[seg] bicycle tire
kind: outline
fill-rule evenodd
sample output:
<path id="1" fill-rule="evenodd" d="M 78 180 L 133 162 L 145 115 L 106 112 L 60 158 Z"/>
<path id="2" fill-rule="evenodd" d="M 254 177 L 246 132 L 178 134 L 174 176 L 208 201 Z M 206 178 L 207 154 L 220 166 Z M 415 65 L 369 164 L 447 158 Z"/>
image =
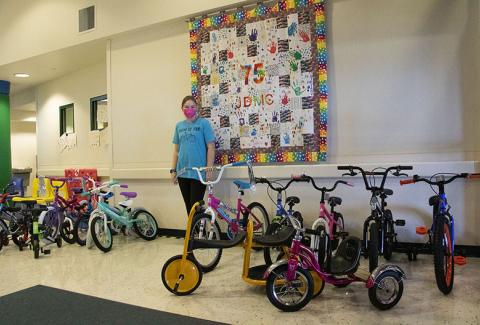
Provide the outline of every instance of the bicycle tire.
<path id="1" fill-rule="evenodd" d="M 212 271 L 218 264 L 221 258 L 222 254 L 222 248 L 216 249 L 200 249 L 192 250 L 191 253 L 192 258 L 200 265 L 202 272 L 206 273 Z M 191 229 L 191 235 L 190 240 L 194 239 L 198 239 L 199 233 L 198 235 L 199 227 L 203 219 L 205 221 L 204 226 L 208 228 L 209 227 L 213 227 L 210 229 L 203 228 L 203 235 L 202 233 L 201 239 L 205 239 L 212 230 L 214 236 L 210 239 L 221 240 L 220 232 L 220 228 L 216 220 L 213 225 L 210 224 L 211 216 L 203 213 L 199 213 L 194 216 L 192 220 Z M 204 255 L 207 255 L 207 258 L 204 258 Z M 208 232 L 204 233 L 206 229 Z"/>
<path id="2" fill-rule="evenodd" d="M 385 231 L 384 250 L 383 255 L 386 260 L 390 260 L 392 256 L 393 250 L 394 230 L 393 222 L 391 221 L 386 221 L 385 227 Z"/>
<path id="3" fill-rule="evenodd" d="M 377 225 L 374 221 L 370 224 L 369 231 L 369 247 L 368 245 L 369 271 L 372 272 L 378 265 L 378 230 Z"/>
<path id="4" fill-rule="evenodd" d="M 284 255 L 283 248 L 281 247 L 264 247 L 263 250 L 265 263 L 269 266 L 270 265 L 277 261 L 280 257 Z M 268 227 L 266 231 L 266 235 L 272 235 L 276 233 L 282 228 L 282 224 L 281 224 L 277 222 L 272 222 Z"/>
<path id="5" fill-rule="evenodd" d="M 113 239 L 110 228 L 106 227 L 108 229 L 106 234 L 105 232 L 106 239 L 110 239 L 109 240 L 104 246 L 100 241 L 99 234 L 97 234 L 97 230 L 104 230 L 105 228 L 103 224 L 105 222 L 103 216 L 99 215 L 93 217 L 91 221 L 91 225 L 90 232 L 93 240 L 95 244 L 98 248 L 104 252 L 107 252 L 111 250 L 113 243 Z M 98 222 L 98 227 L 97 225 Z"/>
<path id="6" fill-rule="evenodd" d="M 71 218 L 69 217 L 65 217 L 64 221 L 61 227 L 60 232 L 61 238 L 66 242 L 70 244 L 74 244 L 75 242 L 74 228 L 74 224 Z"/>
<path id="7" fill-rule="evenodd" d="M 454 282 L 454 254 L 452 250 L 452 244 L 449 223 L 444 215 L 438 215 L 435 219 L 435 227 L 433 244 L 434 262 L 434 267 L 437 286 L 442 293 L 446 295 L 450 293 L 453 288 Z"/>
<path id="8" fill-rule="evenodd" d="M 147 211 L 142 209 L 143 210 L 138 210 L 133 213 L 132 219 L 136 220 L 133 225 L 135 232 L 143 239 L 149 241 L 156 239 L 158 234 L 158 226 L 157 222 L 155 218 L 152 214 Z M 147 220 L 143 221 L 140 226 L 138 220 L 137 222 L 138 217 L 143 214 Z M 151 227 L 148 229 L 144 229 L 143 224 L 147 224 Z"/>
<path id="9" fill-rule="evenodd" d="M 288 303 L 284 302 L 279 296 L 277 290 L 282 292 L 282 288 L 291 285 L 286 279 L 286 273 L 289 266 L 282 264 L 271 271 L 267 280 L 266 285 L 267 296 L 269 300 L 274 306 L 283 311 L 288 312 L 298 311 L 308 304 L 312 298 L 313 294 L 314 284 L 312 277 L 309 271 L 297 266 L 294 281 L 298 281 L 302 282 L 302 286 L 295 285 L 296 289 L 306 287 L 302 293 L 301 298 L 298 302 Z M 291 291 L 289 287 L 283 292 Z M 283 294 L 281 298 L 287 295 Z M 278 284 L 280 284 L 280 288 L 278 288 Z"/>
<path id="10" fill-rule="evenodd" d="M 81 246 L 85 246 L 86 244 L 86 240 L 88 229 L 88 217 L 81 216 L 75 221 L 74 226 L 73 234 L 74 232 L 75 241 Z"/>

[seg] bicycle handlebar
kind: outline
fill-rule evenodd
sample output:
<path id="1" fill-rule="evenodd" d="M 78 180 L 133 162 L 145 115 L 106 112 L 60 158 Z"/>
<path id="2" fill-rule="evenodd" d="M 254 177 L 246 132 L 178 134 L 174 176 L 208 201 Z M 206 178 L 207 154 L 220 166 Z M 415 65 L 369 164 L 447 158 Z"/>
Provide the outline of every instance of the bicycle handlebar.
<path id="1" fill-rule="evenodd" d="M 343 176 L 347 175 L 350 176 L 355 176 L 358 174 L 354 171 L 356 170 L 361 173 L 367 190 L 372 190 L 376 188 L 371 186 L 367 179 L 367 176 L 382 176 L 381 186 L 376 189 L 383 189 L 388 175 L 391 171 L 396 170 L 391 175 L 398 176 L 407 176 L 409 175 L 399 172 L 402 170 L 412 170 L 414 166 L 407 166 L 403 165 L 393 166 L 387 168 L 383 171 L 365 171 L 362 167 L 349 165 L 347 166 L 337 166 L 337 170 L 347 170 L 351 171 L 342 175 Z"/>
<path id="2" fill-rule="evenodd" d="M 275 187 L 268 179 L 261 177 L 259 178 L 255 177 L 255 182 L 258 183 L 262 183 L 266 184 L 273 190 L 279 193 L 283 192 L 284 191 L 289 187 L 292 182 L 297 181 L 303 181 L 301 180 L 292 179 L 284 186 L 279 186 Z"/>
<path id="3" fill-rule="evenodd" d="M 196 171 L 198 176 L 201 183 L 208 186 L 208 185 L 212 185 L 217 184 L 220 180 L 222 176 L 225 169 L 225 168 L 230 167 L 244 166 L 248 166 L 249 169 L 249 178 L 251 173 L 252 175 L 253 173 L 254 172 L 250 172 L 252 167 L 250 163 L 248 162 L 233 162 L 235 163 L 231 163 L 220 166 L 204 167 L 188 167 L 184 168 L 178 172 L 176 176 L 177 178 L 186 171 L 188 170 L 192 170 Z M 204 180 L 202 173 L 204 171 L 220 171 L 216 179 L 211 181 Z M 249 179 L 252 182 L 253 179 Z"/>
<path id="4" fill-rule="evenodd" d="M 446 180 L 441 180 L 433 181 L 430 179 L 422 178 L 417 175 L 414 175 L 412 179 L 404 180 L 400 181 L 400 185 L 405 185 L 423 181 L 430 185 L 436 186 L 445 185 L 450 183 L 454 180 L 460 178 L 465 178 L 470 177 L 470 174 L 466 173 L 460 173 L 462 174 L 457 174 L 453 176 Z M 476 176 L 478 175 L 476 174 L 471 174 Z"/>
<path id="5" fill-rule="evenodd" d="M 338 184 L 342 184 L 353 187 L 354 185 L 348 182 L 341 180 L 337 180 L 331 188 L 323 187 L 318 187 L 312 177 L 304 174 L 300 175 L 292 175 L 292 179 L 294 179 L 300 181 L 311 182 L 313 187 L 317 190 L 323 192 L 331 192 L 335 190 Z"/>

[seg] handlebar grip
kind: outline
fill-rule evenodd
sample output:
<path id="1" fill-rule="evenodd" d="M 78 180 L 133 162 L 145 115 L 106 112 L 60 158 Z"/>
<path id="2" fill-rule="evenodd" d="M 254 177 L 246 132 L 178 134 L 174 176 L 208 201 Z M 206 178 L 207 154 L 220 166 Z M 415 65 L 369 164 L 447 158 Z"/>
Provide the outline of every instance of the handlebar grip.
<path id="1" fill-rule="evenodd" d="M 353 167 L 351 166 L 337 166 L 337 169 L 340 170 L 349 170 Z"/>
<path id="2" fill-rule="evenodd" d="M 480 179 L 480 173 L 473 173 L 475 174 L 471 174 L 467 177 L 470 179 Z"/>
<path id="3" fill-rule="evenodd" d="M 232 166 L 247 166 L 248 164 L 249 163 L 245 162 L 241 161 L 243 162 L 236 162 L 232 163 Z"/>
<path id="4" fill-rule="evenodd" d="M 405 180 L 401 180 L 400 182 L 400 185 L 403 185 L 401 186 L 405 185 L 415 183 L 415 180 L 413 179 L 409 179 Z"/>
<path id="5" fill-rule="evenodd" d="M 400 166 L 402 165 L 398 166 L 398 169 L 403 170 L 413 170 L 413 166 Z"/>
<path id="6" fill-rule="evenodd" d="M 304 176 L 306 175 L 293 175 L 292 173 L 291 178 L 292 180 L 297 181 L 304 182 L 308 182 L 310 179 L 306 177 Z"/>
<path id="7" fill-rule="evenodd" d="M 255 182 L 258 183 L 267 183 L 267 180 L 265 178 L 261 177 L 255 177 Z"/>
<path id="8" fill-rule="evenodd" d="M 120 184 L 120 187 L 123 188 L 128 188 L 128 184 Z"/>

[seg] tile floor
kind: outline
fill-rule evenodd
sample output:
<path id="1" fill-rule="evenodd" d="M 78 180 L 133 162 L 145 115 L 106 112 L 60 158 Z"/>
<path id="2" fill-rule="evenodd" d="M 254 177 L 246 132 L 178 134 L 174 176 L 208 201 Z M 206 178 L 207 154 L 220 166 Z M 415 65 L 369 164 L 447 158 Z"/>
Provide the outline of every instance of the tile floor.
<path id="1" fill-rule="evenodd" d="M 116 235 L 112 251 L 106 254 L 94 248 L 90 250 L 79 246 L 66 244 L 61 249 L 53 248 L 51 254 L 34 261 L 32 252 L 28 250 L 21 252 L 11 244 L 0 251 L 0 265 L 2 276 L 0 282 L 0 296 L 39 284 L 145 307 L 206 319 L 236 324 L 268 324 L 279 323 L 304 324 L 308 323 L 339 324 L 480 324 L 480 259 L 469 258 L 466 266 L 456 266 L 455 287 L 451 295 L 445 296 L 438 291 L 434 278 L 432 256 L 421 255 L 416 262 L 408 262 L 406 255 L 394 255 L 393 262 L 401 266 L 407 275 L 404 294 L 399 304 L 389 311 L 380 312 L 370 304 L 367 291 L 362 284 L 353 284 L 340 290 L 328 284 L 323 293 L 300 311 L 295 313 L 285 313 L 278 310 L 269 303 L 263 288 L 250 286 L 241 280 L 242 255 L 243 251 L 240 247 L 225 250 L 219 265 L 214 271 L 205 275 L 201 285 L 192 295 L 182 297 L 174 296 L 163 287 L 160 274 L 164 262 L 172 256 L 181 253 L 183 240 L 173 238 L 163 238 L 150 242 Z M 262 258 L 261 253 L 255 253 L 253 260 L 260 262 Z M 366 265 L 362 259 L 362 268 Z"/>

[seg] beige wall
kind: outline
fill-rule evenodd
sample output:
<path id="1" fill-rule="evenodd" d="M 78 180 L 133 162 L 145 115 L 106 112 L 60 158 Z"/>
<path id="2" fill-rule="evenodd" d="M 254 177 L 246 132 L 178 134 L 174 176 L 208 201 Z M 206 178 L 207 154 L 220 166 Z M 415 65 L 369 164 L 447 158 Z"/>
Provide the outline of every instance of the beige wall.
<path id="1" fill-rule="evenodd" d="M 102 38 L 109 37 L 113 35 L 182 17 L 188 17 L 220 8 L 222 8 L 255 1 L 217 0 L 192 0 L 174 1 L 140 0 L 133 1 L 129 0 L 55 0 L 51 1 L 41 0 L 24 0 L 20 1 L 0 0 L 0 44 L 9 44 L 10 46 L 1 48 L 0 57 L 0 65 L 39 55 L 63 48 Z M 78 32 L 78 10 L 92 5 L 96 5 L 96 26 L 95 30 L 80 34 Z"/>
<path id="2" fill-rule="evenodd" d="M 329 18 L 329 163 L 384 163 L 411 163 L 416 165 L 416 173 L 426 176 L 438 171 L 469 172 L 478 168 L 472 160 L 479 160 L 479 93 L 475 87 L 479 84 L 479 31 L 475 24 L 479 17 L 478 2 L 427 0 L 417 2 L 372 0 L 366 1 L 331 1 L 328 6 Z M 185 23 L 180 19 L 111 38 L 111 48 L 107 53 L 107 85 L 113 131 L 112 176 L 126 181 L 131 189 L 140 192 L 136 204 L 145 206 L 154 213 L 161 228 L 184 228 L 185 212 L 179 190 L 167 180 L 172 150 L 171 139 L 174 125 L 182 116 L 178 108 L 181 97 L 190 92 L 189 68 L 188 31 Z M 390 203 L 396 217 L 407 219 L 407 226 L 398 230 L 400 240 L 424 240 L 415 235 L 415 226 L 430 223 L 431 217 L 427 201 L 432 192 L 427 186 L 421 185 L 399 188 L 398 179 L 390 179 L 387 185 L 396 192 Z M 446 189 L 457 220 L 458 243 L 480 245 L 480 237 L 473 229 L 480 227 L 478 198 L 480 184 L 459 181 Z M 368 210 L 368 194 L 356 178 L 356 188 L 339 189 L 338 195 L 345 198 L 341 210 L 352 233 L 358 235 Z M 331 183 L 338 173 L 333 165 L 256 167 L 258 176 L 287 177 L 293 172 L 306 172 L 322 178 L 321 182 Z M 67 160 L 58 155 L 46 155 L 54 149 L 39 149 L 39 164 L 60 166 L 67 162 L 78 163 L 87 157 L 99 166 L 108 165 L 108 154 L 95 159 L 90 151 L 79 150 L 79 155 Z M 295 186 L 288 194 L 297 194 L 302 200 L 300 207 L 308 224 L 318 213 L 318 194 L 306 186 Z M 235 191 L 228 179 L 214 190 L 220 196 L 234 202 Z M 254 195 L 247 195 L 246 201 L 257 200 L 265 203 L 272 214 L 275 209 L 260 185 Z M 51 97 L 57 87 L 61 89 L 63 82 L 57 81 L 48 84 L 47 97 Z M 81 78 L 69 89 L 84 93 L 86 87 Z M 54 123 L 54 131 L 39 131 L 39 138 L 52 139 L 50 133 L 59 134 Z M 39 121 L 50 121 L 50 113 L 39 112 Z M 42 107 L 58 106 L 58 101 L 50 106 L 44 98 Z M 235 171 L 228 176 L 242 175 Z M 59 123 L 57 117 L 51 122 Z"/>
<path id="3" fill-rule="evenodd" d="M 106 94 L 106 62 L 101 62 L 95 65 L 44 84 L 38 87 L 36 95 L 37 105 L 37 118 L 38 162 L 39 174 L 47 175 L 58 174 L 63 175 L 64 168 L 77 168 L 96 167 L 104 172 L 110 167 L 111 145 L 106 145 L 96 148 L 92 148 L 89 143 L 90 119 L 90 98 Z M 59 106 L 74 103 L 74 124 L 77 137 L 77 148 L 60 152 L 58 145 L 59 133 Z"/>
<path id="4" fill-rule="evenodd" d="M 37 151 L 36 128 L 36 123 L 32 122 L 12 121 L 11 124 L 11 143 L 12 163 L 12 167 L 17 169 L 32 168 L 32 170 L 29 183 L 24 185 L 30 186 L 29 185 L 36 174 L 36 155 Z M 28 188 L 27 192 L 32 189 Z"/>

